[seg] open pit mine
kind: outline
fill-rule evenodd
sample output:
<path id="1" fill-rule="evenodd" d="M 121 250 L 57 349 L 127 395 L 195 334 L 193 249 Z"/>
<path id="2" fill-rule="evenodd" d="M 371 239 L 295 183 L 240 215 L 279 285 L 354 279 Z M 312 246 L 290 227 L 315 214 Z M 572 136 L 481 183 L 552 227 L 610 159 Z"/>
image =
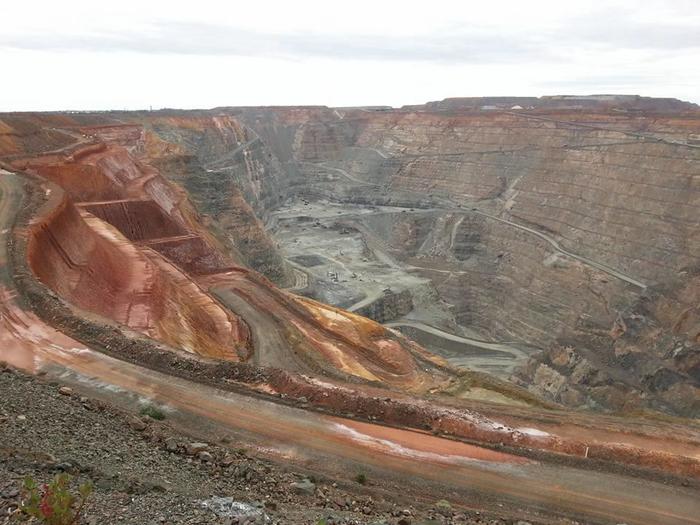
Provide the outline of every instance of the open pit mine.
<path id="1" fill-rule="evenodd" d="M 370 480 L 400 480 L 403 492 L 420 500 L 447 499 L 453 507 L 493 513 L 511 523 L 700 524 L 700 107 L 676 100 L 626 96 L 457 98 L 402 108 L 250 107 L 132 112 L 0 113 L 0 361 L 134 412 L 146 401 L 163 406 L 179 428 L 206 441 L 226 432 L 277 463 L 294 464 L 323 475 L 362 470 Z M 403 514 L 389 523 L 411 523 Z"/>

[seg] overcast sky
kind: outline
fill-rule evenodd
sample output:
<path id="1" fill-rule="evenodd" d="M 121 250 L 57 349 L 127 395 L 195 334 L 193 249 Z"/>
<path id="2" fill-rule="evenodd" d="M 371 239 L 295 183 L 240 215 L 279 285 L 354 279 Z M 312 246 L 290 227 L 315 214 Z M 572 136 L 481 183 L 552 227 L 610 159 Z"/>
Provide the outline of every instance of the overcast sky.
<path id="1" fill-rule="evenodd" d="M 564 0 L 427 0 L 417 1 L 349 0 L 228 1 L 200 0 L 117 0 L 109 3 L 92 0 L 2 0 L 0 7 L 0 110 L 123 109 L 172 107 L 189 108 L 228 105 L 404 105 L 457 96 L 626 93 L 679 98 L 700 103 L 700 0 L 616 0 L 575 2 Z"/>

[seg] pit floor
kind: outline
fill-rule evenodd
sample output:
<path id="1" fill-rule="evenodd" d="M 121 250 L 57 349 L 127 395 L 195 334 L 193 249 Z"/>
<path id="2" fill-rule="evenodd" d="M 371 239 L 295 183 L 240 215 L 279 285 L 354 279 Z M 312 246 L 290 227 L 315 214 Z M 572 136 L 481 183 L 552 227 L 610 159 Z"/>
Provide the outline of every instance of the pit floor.
<path id="1" fill-rule="evenodd" d="M 298 199 L 287 203 L 270 214 L 267 220 L 267 227 L 296 274 L 305 274 L 306 278 L 296 280 L 300 283 L 295 292 L 328 304 L 353 311 L 380 298 L 387 288 L 396 293 L 409 289 L 413 299 L 414 309 L 402 318 L 394 320 L 394 325 L 406 322 L 418 326 L 394 327 L 415 338 L 417 332 L 428 337 L 417 338 L 425 348 L 443 357 L 455 366 L 486 372 L 502 378 L 508 378 L 515 367 L 526 359 L 526 351 L 503 344 L 494 344 L 494 349 L 471 344 L 485 340 L 480 335 L 456 324 L 447 304 L 441 301 L 430 280 L 418 274 L 415 269 L 395 259 L 375 241 L 369 243 L 364 234 L 347 222 L 376 214 L 409 213 L 413 209 L 384 206 L 367 206 Z M 457 336 L 461 341 L 443 339 L 438 333 L 427 334 L 419 329 L 422 324 L 439 328 L 451 335 Z"/>

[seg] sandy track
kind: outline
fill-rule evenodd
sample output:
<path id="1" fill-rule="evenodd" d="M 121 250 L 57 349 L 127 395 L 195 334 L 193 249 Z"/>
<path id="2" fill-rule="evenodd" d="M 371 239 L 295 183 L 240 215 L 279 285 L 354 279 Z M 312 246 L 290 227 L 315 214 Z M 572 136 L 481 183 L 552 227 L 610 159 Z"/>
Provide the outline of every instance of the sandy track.
<path id="1" fill-rule="evenodd" d="M 386 323 L 386 326 L 393 327 L 407 326 L 416 328 L 423 331 L 427 332 L 442 338 L 480 348 L 502 352 L 510 353 L 515 357 L 521 358 L 525 355 L 521 350 L 505 344 L 496 342 L 490 342 L 482 340 L 469 338 L 447 332 L 421 322 L 413 321 L 398 321 L 396 322 Z"/>
<path id="2" fill-rule="evenodd" d="M 228 308 L 243 318 L 251 329 L 255 351 L 252 360 L 255 364 L 266 366 L 274 365 L 291 371 L 308 371 L 308 365 L 300 358 L 295 356 L 294 352 L 289 347 L 289 343 L 280 335 L 280 328 L 271 317 L 262 313 L 243 298 L 227 287 L 221 286 L 211 290 L 214 295 Z"/>

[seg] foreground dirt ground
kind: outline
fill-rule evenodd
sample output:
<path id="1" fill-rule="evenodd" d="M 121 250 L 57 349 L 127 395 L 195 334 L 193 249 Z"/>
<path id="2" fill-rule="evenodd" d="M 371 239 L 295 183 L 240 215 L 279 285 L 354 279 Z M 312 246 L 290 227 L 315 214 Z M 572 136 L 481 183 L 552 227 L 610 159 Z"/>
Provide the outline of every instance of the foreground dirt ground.
<path id="1" fill-rule="evenodd" d="M 99 401 L 86 398 L 60 388 L 60 384 L 28 376 L 4 366 L 0 372 L 0 436 L 0 523 L 20 523 L 23 518 L 17 511 L 22 480 L 28 474 L 43 482 L 62 470 L 94 483 L 95 489 L 83 521 L 88 524 L 239 524 L 236 518 L 220 517 L 202 507 L 202 502 L 214 496 L 231 497 L 236 501 L 258 506 L 267 518 L 259 517 L 258 523 L 313 524 L 324 518 L 330 524 L 385 524 L 456 523 L 497 525 L 535 523 L 489 516 L 437 502 L 416 504 L 408 494 L 402 494 L 400 486 L 387 486 L 369 478 L 363 486 L 355 480 L 358 473 L 352 472 L 336 479 L 314 477 L 311 473 L 282 467 L 241 448 L 224 435 L 217 444 L 207 444 L 206 454 L 189 455 L 187 449 L 195 440 L 174 430 L 166 419 L 161 422 L 145 416 L 138 418 Z M 256 523 L 254 519 L 240 523 Z"/>

